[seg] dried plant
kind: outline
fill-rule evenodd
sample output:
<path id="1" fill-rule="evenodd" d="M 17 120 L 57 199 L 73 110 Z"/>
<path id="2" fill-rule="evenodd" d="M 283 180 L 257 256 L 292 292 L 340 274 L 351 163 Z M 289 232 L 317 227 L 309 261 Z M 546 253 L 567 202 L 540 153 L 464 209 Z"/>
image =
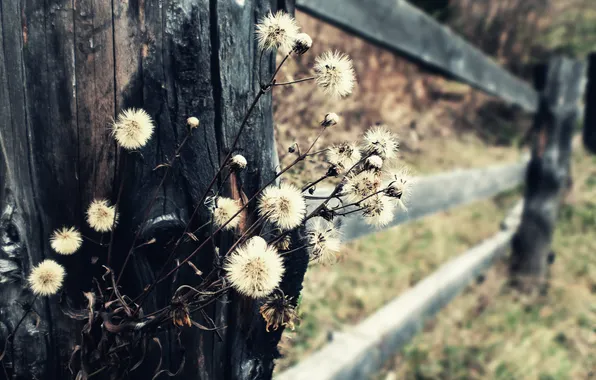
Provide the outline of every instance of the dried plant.
<path id="1" fill-rule="evenodd" d="M 250 167 L 250 162 L 234 150 L 254 108 L 264 94 L 279 86 L 290 86 L 312 81 L 326 94 L 340 97 L 349 96 L 356 82 L 351 60 L 346 55 L 336 52 L 325 53 L 314 61 L 314 76 L 283 83 L 275 81 L 279 70 L 292 56 L 305 54 L 312 45 L 312 38 L 300 32 L 296 22 L 289 14 L 277 13 L 266 16 L 257 27 L 258 44 L 262 51 L 279 48 L 285 55 L 270 79 L 262 83 L 242 121 L 228 153 L 197 204 L 183 232 L 170 248 L 164 264 L 151 283 L 139 294 L 122 294 L 119 286 L 122 276 L 137 248 L 157 241 L 154 236 L 139 244 L 140 228 L 127 252 L 113 252 L 119 217 L 120 190 L 113 206 L 107 199 L 93 199 L 86 212 L 87 223 L 99 236 L 83 237 L 76 227 L 63 227 L 55 231 L 50 238 L 52 248 L 62 256 L 84 251 L 87 244 L 97 244 L 106 251 L 103 276 L 94 279 L 94 291 L 84 293 L 88 303 L 86 310 L 74 310 L 65 305 L 60 305 L 71 318 L 86 321 L 81 340 L 72 356 L 78 359 L 77 378 L 88 378 L 103 371 L 118 373 L 135 370 L 141 364 L 119 359 L 137 350 L 145 352 L 148 344 L 160 331 L 192 327 L 212 330 L 222 328 L 207 318 L 208 327 L 193 319 L 197 313 L 231 291 L 258 300 L 267 331 L 295 324 L 297 300 L 287 297 L 279 287 L 286 271 L 286 256 L 307 251 L 312 264 L 335 262 L 340 250 L 340 234 L 337 227 L 340 217 L 358 213 L 372 225 L 384 226 L 393 220 L 395 211 L 402 209 L 409 190 L 409 178 L 405 169 L 387 170 L 397 160 L 398 138 L 384 126 L 373 126 L 365 135 L 361 143 L 348 142 L 315 151 L 319 138 L 340 122 L 339 116 L 331 112 L 323 115 L 314 141 L 304 149 L 297 144 L 288 148 L 289 155 L 295 157 L 289 165 L 279 170 L 274 178 L 246 199 L 239 195 L 225 197 L 220 195 L 237 173 Z M 155 127 L 151 116 L 142 109 L 123 110 L 113 124 L 113 136 L 125 157 L 142 149 L 149 142 Z M 51 296 L 57 294 L 66 275 L 64 268 L 54 260 L 45 260 L 32 270 L 28 280 L 34 296 Z M 328 163 L 319 178 L 300 187 L 284 182 L 284 174 L 299 164 L 308 164 L 308 158 L 326 152 Z M 168 302 L 153 310 L 144 310 L 144 303 L 158 284 L 176 277 L 180 271 L 190 265 L 196 276 L 173 291 Z M 141 226 L 145 224 L 162 184 L 201 122 L 191 115 L 187 120 L 186 135 L 168 162 L 161 164 L 164 173 L 145 211 Z M 204 273 L 192 263 L 198 252 L 213 246 L 216 260 L 211 273 Z M 190 227 L 200 210 L 210 212 L 211 219 L 194 231 Z M 125 258 L 117 274 L 111 266 L 111 257 L 117 254 Z M 328 193 L 320 194 L 315 189 L 327 180 L 331 184 Z M 179 249 L 183 245 L 188 248 L 184 257 Z"/>

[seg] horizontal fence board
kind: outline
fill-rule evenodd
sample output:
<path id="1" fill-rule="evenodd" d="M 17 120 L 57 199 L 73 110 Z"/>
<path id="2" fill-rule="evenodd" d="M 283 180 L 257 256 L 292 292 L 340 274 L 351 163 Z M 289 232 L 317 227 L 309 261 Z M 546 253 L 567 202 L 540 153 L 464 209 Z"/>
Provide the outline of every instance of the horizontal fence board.
<path id="1" fill-rule="evenodd" d="M 514 188 L 523 182 L 529 157 L 525 154 L 523 159 L 512 164 L 493 166 L 477 169 L 458 170 L 414 179 L 411 192 L 411 199 L 407 201 L 407 212 L 399 211 L 394 219 L 385 229 L 462 205 L 489 198 L 507 190 Z M 373 233 L 380 232 L 378 228 L 368 225 L 359 212 L 342 218 L 341 232 L 343 241 L 349 241 Z M 329 193 L 330 189 L 317 189 L 314 195 L 321 196 Z M 309 203 L 309 208 L 315 207 L 320 201 Z"/>
<path id="2" fill-rule="evenodd" d="M 295 0 L 298 9 L 339 27 L 367 40 L 397 53 L 417 63 L 469 84 L 481 90 L 496 96 L 509 103 L 515 104 L 528 112 L 536 112 L 538 103 L 538 95 L 530 85 L 511 74 L 456 34 L 417 8 L 402 0 Z"/>
<path id="3" fill-rule="evenodd" d="M 422 328 L 425 320 L 435 314 L 461 292 L 476 276 L 489 267 L 499 257 L 505 254 L 520 221 L 524 203 L 520 200 L 510 212 L 502 224 L 502 230 L 490 238 L 443 265 L 439 269 L 356 326 L 339 335 L 330 343 L 292 368 L 275 377 L 276 380 L 349 380 L 364 379 L 380 370 L 385 362 L 392 357 Z"/>

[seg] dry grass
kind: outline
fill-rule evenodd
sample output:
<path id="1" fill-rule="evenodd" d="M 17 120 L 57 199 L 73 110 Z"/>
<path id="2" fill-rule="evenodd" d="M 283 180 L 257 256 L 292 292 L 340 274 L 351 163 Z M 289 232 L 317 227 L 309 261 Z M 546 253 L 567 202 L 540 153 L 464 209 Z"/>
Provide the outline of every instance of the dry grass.
<path id="1" fill-rule="evenodd" d="M 596 229 L 596 159 L 588 157 L 581 151 L 575 154 L 574 189 L 562 211 L 553 246 L 556 253 L 556 259 L 551 269 L 548 294 L 533 297 L 521 295 L 507 287 L 504 264 L 491 269 L 482 285 L 470 287 L 464 296 L 457 298 L 430 324 L 426 333 L 419 335 L 376 379 L 388 379 L 588 379 L 596 376 L 596 261 L 594 255 L 596 244 L 593 233 Z"/>

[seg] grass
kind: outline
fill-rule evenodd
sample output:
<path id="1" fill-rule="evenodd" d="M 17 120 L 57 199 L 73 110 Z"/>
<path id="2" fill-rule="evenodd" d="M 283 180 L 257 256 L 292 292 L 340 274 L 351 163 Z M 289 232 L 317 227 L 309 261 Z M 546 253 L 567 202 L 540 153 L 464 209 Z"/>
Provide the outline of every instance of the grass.
<path id="1" fill-rule="evenodd" d="M 436 319 L 428 323 L 427 331 L 416 338 L 374 379 L 465 379 L 587 379 L 596 376 L 596 263 L 594 234 L 596 224 L 596 158 L 587 156 L 584 152 L 577 152 L 574 161 L 574 190 L 561 210 L 553 245 L 557 257 L 551 268 L 548 293 L 534 296 L 521 295 L 508 287 L 504 262 L 490 270 L 482 284 L 471 287 L 438 315 Z"/>

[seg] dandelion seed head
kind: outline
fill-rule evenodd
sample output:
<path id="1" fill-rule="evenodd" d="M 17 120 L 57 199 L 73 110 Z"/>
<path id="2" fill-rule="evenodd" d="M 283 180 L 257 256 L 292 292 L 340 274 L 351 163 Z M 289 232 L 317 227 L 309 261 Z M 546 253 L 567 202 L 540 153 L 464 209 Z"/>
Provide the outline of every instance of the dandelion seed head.
<path id="1" fill-rule="evenodd" d="M 200 122 L 198 118 L 194 117 L 189 117 L 187 120 L 187 124 L 191 129 L 198 128 L 198 127 L 200 124 Z"/>
<path id="2" fill-rule="evenodd" d="M 320 217 L 316 217 L 308 221 L 306 226 L 307 232 L 307 239 L 309 247 L 309 251 L 312 262 L 317 263 L 327 264 L 335 262 L 341 245 L 340 236 L 339 232 L 332 223 Z"/>
<path id="3" fill-rule="evenodd" d="M 238 155 L 234 155 L 230 160 L 230 165 L 233 170 L 242 170 L 246 168 L 247 166 L 247 161 L 245 157 L 239 154 Z"/>
<path id="4" fill-rule="evenodd" d="M 65 276 L 65 269 L 59 264 L 52 260 L 46 259 L 33 268 L 28 278 L 29 285 L 32 291 L 35 295 L 46 296 L 52 295 L 57 293 L 61 287 Z"/>
<path id="5" fill-rule="evenodd" d="M 366 170 L 357 174 L 349 176 L 344 187 L 343 191 L 351 202 L 357 202 L 371 195 L 380 190 L 381 180 L 380 176 L 372 170 Z"/>
<path id="6" fill-rule="evenodd" d="M 241 218 L 240 214 L 236 215 L 234 219 L 230 220 L 241 208 L 239 204 L 236 200 L 229 198 L 222 197 L 218 197 L 216 201 L 216 206 L 213 212 L 213 221 L 216 227 L 221 227 L 225 225 L 222 230 L 230 230 L 236 228 L 240 222 Z"/>
<path id="7" fill-rule="evenodd" d="M 279 284 L 284 273 L 283 259 L 279 256 L 277 252 L 273 247 L 269 246 L 263 238 L 257 236 L 250 239 L 242 246 L 233 252 L 226 261 L 224 269 L 227 273 L 227 277 L 231 284 L 239 293 L 252 298 L 260 298 L 269 295 Z"/>
<path id="8" fill-rule="evenodd" d="M 305 215 L 306 209 L 306 204 L 300 190 L 294 186 L 289 184 L 282 184 L 279 188 L 272 186 L 265 189 L 259 201 L 258 208 L 260 214 L 280 228 L 286 230 L 292 229 L 300 225 Z"/>
<path id="9" fill-rule="evenodd" d="M 286 326 L 293 330 L 294 328 L 294 321 L 297 317 L 294 305 L 292 303 L 290 298 L 278 290 L 273 292 L 265 301 L 260 308 L 260 312 L 266 323 L 266 329 L 269 333 L 270 330 L 276 331 L 280 326 Z"/>
<path id="10" fill-rule="evenodd" d="M 395 158 L 399 148 L 399 143 L 396 135 L 389 131 L 387 127 L 383 125 L 379 125 L 370 128 L 366 133 L 364 137 L 364 151 L 368 154 L 375 154 L 384 159 L 388 159 Z"/>
<path id="11" fill-rule="evenodd" d="M 376 195 L 363 202 L 364 209 L 363 214 L 366 223 L 378 227 L 382 227 L 388 225 L 393 219 L 395 206 L 391 199 L 385 196 Z"/>
<path id="12" fill-rule="evenodd" d="M 322 126 L 327 127 L 335 125 L 339 122 L 339 116 L 335 113 L 330 113 L 326 114 L 324 119 L 321 123 Z"/>
<path id="13" fill-rule="evenodd" d="M 348 95 L 352 92 L 355 82 L 355 75 L 351 59 L 346 55 L 342 53 L 329 51 L 316 58 L 314 68 L 315 76 L 315 80 L 318 86 L 322 88 L 323 92 L 334 97 L 342 97 Z"/>
<path id="14" fill-rule="evenodd" d="M 359 149 L 355 144 L 346 142 L 341 144 L 332 146 L 327 152 L 327 159 L 329 163 L 337 167 L 340 172 L 348 170 L 359 162 L 361 158 L 361 154 Z"/>
<path id="15" fill-rule="evenodd" d="M 389 183 L 384 193 L 387 196 L 394 200 L 397 205 L 403 210 L 407 210 L 406 204 L 411 196 L 411 189 L 413 182 L 408 168 L 404 167 L 386 173 L 388 178 Z"/>
<path id="16" fill-rule="evenodd" d="M 94 199 L 87 210 L 87 221 L 91 228 L 92 228 L 98 232 L 109 232 L 117 222 L 118 216 L 114 206 L 110 206 L 108 200 L 104 199 Z"/>
<path id="17" fill-rule="evenodd" d="M 142 109 L 138 109 L 130 108 L 122 111 L 113 125 L 112 133 L 117 143 L 122 147 L 129 150 L 133 150 L 145 146 L 150 139 L 153 133 L 154 127 L 153 121 L 148 113 Z"/>
<path id="18" fill-rule="evenodd" d="M 58 253 L 64 255 L 70 255 L 74 253 L 81 247 L 82 243 L 82 237 L 80 232 L 74 227 L 64 227 L 54 231 L 50 239 L 50 244 L 53 250 Z"/>
<path id="19" fill-rule="evenodd" d="M 380 156 L 376 155 L 371 155 L 371 156 L 367 158 L 366 163 L 368 167 L 375 169 L 381 169 L 383 165 L 383 160 Z"/>
<path id="20" fill-rule="evenodd" d="M 304 33 L 298 33 L 295 39 L 294 44 L 293 50 L 296 54 L 301 55 L 302 55 L 308 51 L 312 45 L 312 41 L 313 42 L 311 38 L 308 34 Z"/>
<path id="21" fill-rule="evenodd" d="M 294 18 L 285 12 L 279 11 L 274 14 L 270 13 L 259 21 L 256 27 L 256 32 L 258 44 L 260 49 L 265 51 L 277 48 L 285 52 L 289 52 L 293 49 L 295 41 L 299 32 L 299 28 Z"/>

